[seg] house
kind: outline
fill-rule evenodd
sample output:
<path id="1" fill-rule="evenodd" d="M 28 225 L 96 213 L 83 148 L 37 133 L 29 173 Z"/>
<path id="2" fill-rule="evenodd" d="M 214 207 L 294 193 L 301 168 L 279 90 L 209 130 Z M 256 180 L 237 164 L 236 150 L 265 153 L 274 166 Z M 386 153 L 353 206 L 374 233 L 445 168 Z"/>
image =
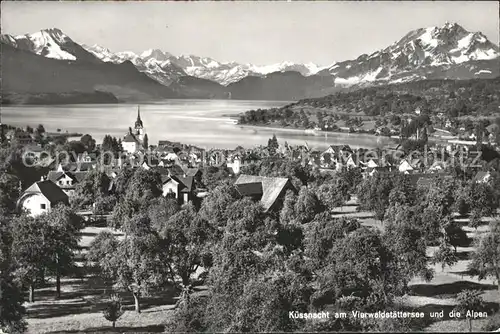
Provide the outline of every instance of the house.
<path id="1" fill-rule="evenodd" d="M 194 177 L 185 175 L 181 176 L 177 175 L 162 175 L 162 184 L 163 196 L 167 197 L 171 197 L 177 199 L 180 204 L 184 204 L 195 199 L 195 192 L 194 194 L 195 186 Z"/>
<path id="2" fill-rule="evenodd" d="M 97 155 L 94 153 L 83 152 L 83 153 L 78 155 L 77 158 L 77 162 L 81 162 L 88 163 L 97 162 Z"/>
<path id="3" fill-rule="evenodd" d="M 399 172 L 407 174 L 413 172 L 414 170 L 413 166 L 405 159 L 402 159 L 398 168 Z"/>
<path id="4" fill-rule="evenodd" d="M 17 129 L 8 132 L 6 137 L 12 142 L 16 142 L 21 145 L 26 146 L 24 145 L 29 145 L 33 143 L 33 138 L 31 134 L 22 130 Z"/>
<path id="5" fill-rule="evenodd" d="M 482 183 L 486 183 L 490 181 L 491 176 L 490 172 L 480 171 L 474 176 L 473 181 L 473 182 Z"/>
<path id="6" fill-rule="evenodd" d="M 64 164 L 60 163 L 57 168 L 56 170 L 59 171 L 79 171 L 83 172 L 93 170 L 95 170 L 97 166 L 97 162 L 69 162 Z"/>
<path id="7" fill-rule="evenodd" d="M 18 209 L 27 211 L 32 217 L 38 216 L 44 213 L 50 212 L 52 208 L 61 203 L 67 205 L 69 204 L 68 197 L 56 184 L 48 180 L 36 182 L 25 190 L 17 203 Z"/>
<path id="8" fill-rule="evenodd" d="M 359 167 L 359 160 L 358 156 L 354 154 L 350 154 L 345 163 L 345 166 L 348 168 L 354 168 Z"/>
<path id="9" fill-rule="evenodd" d="M 379 167 L 379 160 L 375 158 L 370 159 L 366 164 L 366 167 L 370 168 L 374 168 Z"/>
<path id="10" fill-rule="evenodd" d="M 274 177 L 267 177 L 241 174 L 235 183 L 235 185 L 239 193 L 243 196 L 247 196 L 255 200 L 259 200 L 266 212 L 276 212 L 280 210 L 283 204 L 283 202 L 287 189 L 296 192 L 296 190 L 288 178 Z"/>
<path id="11" fill-rule="evenodd" d="M 378 173 L 391 173 L 392 171 L 392 167 L 390 166 L 384 166 L 382 167 L 367 167 L 364 171 L 364 176 L 368 176 L 371 177 Z"/>
<path id="12" fill-rule="evenodd" d="M 330 145 L 327 150 L 324 151 L 323 154 L 329 153 L 332 158 L 333 159 L 337 158 L 338 160 L 342 156 L 347 156 L 352 155 L 353 151 L 349 145 Z"/>
<path id="13" fill-rule="evenodd" d="M 239 174 L 240 172 L 241 164 L 241 160 L 239 156 L 235 156 L 230 160 L 226 163 L 226 164 L 228 168 L 232 169 L 233 173 L 235 174 Z"/>
<path id="14" fill-rule="evenodd" d="M 413 159 L 412 158 L 410 165 L 416 170 L 422 169 L 424 166 L 424 164 L 421 159 L 417 158 Z"/>
<path id="15" fill-rule="evenodd" d="M 124 151 L 130 154 L 132 154 L 136 152 L 140 149 L 140 143 L 138 139 L 131 133 L 127 133 L 124 137 L 122 141 L 122 147 Z"/>
<path id="16" fill-rule="evenodd" d="M 50 171 L 47 176 L 47 179 L 57 185 L 67 196 L 71 197 L 74 193 L 77 184 L 84 180 L 88 173 L 88 172 L 77 171 L 71 172 L 73 171 Z"/>
<path id="17" fill-rule="evenodd" d="M 446 166 L 444 162 L 440 161 L 434 161 L 430 167 L 429 167 L 428 171 L 432 173 L 441 172 L 445 169 Z"/>
<path id="18" fill-rule="evenodd" d="M 51 159 L 50 153 L 44 150 L 41 146 L 30 144 L 23 147 L 23 155 L 27 158 L 31 158 L 33 162 L 40 162 L 42 161 L 46 163 L 47 162 Z"/>

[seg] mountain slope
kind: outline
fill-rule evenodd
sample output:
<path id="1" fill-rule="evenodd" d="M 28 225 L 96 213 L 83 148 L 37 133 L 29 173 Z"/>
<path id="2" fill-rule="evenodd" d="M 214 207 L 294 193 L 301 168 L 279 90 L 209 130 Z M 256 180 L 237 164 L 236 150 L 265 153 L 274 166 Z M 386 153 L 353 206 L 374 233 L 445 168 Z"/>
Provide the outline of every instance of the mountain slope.
<path id="1" fill-rule="evenodd" d="M 95 63 L 101 63 L 102 61 L 97 58 L 86 50 L 80 45 L 74 41 L 57 28 L 47 29 L 35 33 L 18 36 L 6 35 L 0 35 L 0 41 L 16 48 L 34 53 L 48 58 L 66 60 L 78 60 Z"/>
<path id="2" fill-rule="evenodd" d="M 2 92 L 31 94 L 35 93 L 57 93 L 80 92 L 85 93 L 99 91 L 111 93 L 120 99 L 127 101 L 179 97 L 171 89 L 153 80 L 144 74 L 139 72 L 131 62 L 116 64 L 100 62 L 90 62 L 54 59 L 49 58 L 16 48 L 2 41 L 1 45 L 2 49 L 1 67 L 2 71 Z"/>
<path id="3" fill-rule="evenodd" d="M 336 77 L 335 83 L 341 85 L 392 83 L 441 78 L 456 79 L 489 78 L 497 77 L 500 73 L 498 65 L 499 47 L 490 42 L 481 32 L 469 32 L 457 24 L 447 23 L 443 26 L 417 29 L 406 34 L 402 39 L 386 48 L 375 52 L 369 55 L 364 54 L 353 60 L 349 60 L 337 63 L 322 71 L 321 74 L 329 74 Z"/>
<path id="4" fill-rule="evenodd" d="M 118 52 L 113 54 L 109 50 L 97 45 L 91 46 L 82 45 L 84 48 L 95 56 L 103 61 L 118 63 L 128 60 L 132 62 L 142 71 L 146 73 L 155 71 L 155 66 L 165 67 L 167 64 L 166 75 L 160 75 L 158 70 L 156 75 L 162 77 L 162 82 L 170 82 L 175 80 L 179 77 L 170 76 L 168 72 L 176 69 L 183 72 L 184 75 L 213 81 L 225 86 L 238 81 L 248 76 L 261 77 L 276 72 L 282 72 L 293 71 L 298 72 L 305 76 L 312 75 L 323 69 L 312 63 L 304 64 L 298 64 L 290 62 L 284 62 L 276 64 L 260 66 L 251 64 L 241 64 L 234 62 L 220 62 L 208 57 L 201 57 L 193 55 L 188 55 L 174 56 L 167 52 L 162 51 L 158 49 L 152 49 L 145 51 L 139 55 L 132 52 Z"/>

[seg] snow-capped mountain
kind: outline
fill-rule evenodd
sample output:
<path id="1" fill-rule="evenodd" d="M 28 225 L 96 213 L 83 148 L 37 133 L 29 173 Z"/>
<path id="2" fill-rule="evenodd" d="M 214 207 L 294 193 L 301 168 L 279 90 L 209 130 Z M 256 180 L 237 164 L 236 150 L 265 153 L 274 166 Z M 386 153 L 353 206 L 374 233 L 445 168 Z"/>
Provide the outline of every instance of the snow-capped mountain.
<path id="1" fill-rule="evenodd" d="M 158 67 L 163 68 L 167 65 L 167 71 L 171 72 L 174 67 L 177 74 L 181 75 L 181 71 L 186 75 L 209 80 L 219 83 L 225 86 L 238 81 L 248 76 L 253 76 L 262 77 L 270 73 L 292 71 L 298 72 L 305 76 L 313 75 L 324 68 L 312 63 L 304 64 L 299 64 L 286 61 L 281 63 L 261 66 L 250 64 L 241 64 L 234 62 L 220 62 L 208 57 L 201 57 L 193 55 L 186 55 L 174 56 L 167 52 L 157 49 L 151 49 L 145 51 L 139 55 L 132 52 L 118 52 L 113 54 L 107 49 L 96 45 L 92 46 L 83 45 L 83 47 L 103 61 L 116 63 L 129 60 L 142 71 L 147 74 L 154 73 L 155 76 L 161 76 Z M 165 78 L 171 74 L 166 73 Z"/>
<path id="2" fill-rule="evenodd" d="M 152 49 L 139 53 L 127 51 L 115 52 L 98 45 L 89 46 L 78 44 L 58 29 L 48 29 L 22 36 L 0 35 L 1 42 L 21 51 L 26 51 L 43 58 L 51 58 L 50 66 L 56 66 L 54 61 L 85 68 L 91 63 L 112 68 L 118 84 L 119 72 L 127 72 L 130 77 L 138 75 L 137 82 L 150 80 L 168 87 L 181 97 L 209 98 L 270 99 L 292 100 L 329 94 L 346 86 L 362 86 L 414 81 L 425 79 L 457 79 L 492 78 L 500 76 L 499 47 L 490 42 L 481 32 L 469 32 L 456 23 L 447 23 L 440 27 L 421 28 L 411 31 L 398 41 L 387 47 L 370 54 L 364 54 L 355 59 L 339 62 L 323 67 L 310 63 L 302 64 L 287 61 L 269 65 L 244 64 L 233 62 L 220 62 L 211 58 L 192 55 L 184 55 L 176 56 L 160 49 Z M 29 57 L 30 61 L 37 62 L 34 57 Z M 74 77 L 76 81 L 86 79 Z M 123 80 L 123 85 L 127 86 L 127 80 Z M 89 66 L 94 70 L 99 71 L 96 67 Z M 99 81 L 104 77 L 98 75 Z"/>
<path id="3" fill-rule="evenodd" d="M 66 35 L 60 30 L 55 28 L 38 31 L 34 33 L 16 36 L 8 35 L 1 35 L 0 40 L 5 43 L 19 49 L 25 50 L 49 58 L 63 60 L 75 61 L 76 59 L 94 62 L 101 62 L 93 56 L 81 46 Z"/>
<path id="4" fill-rule="evenodd" d="M 490 42 L 481 32 L 469 32 L 456 23 L 447 23 L 441 27 L 422 28 L 410 32 L 397 42 L 384 49 L 375 52 L 369 55 L 363 54 L 356 59 L 336 63 L 327 69 L 320 72 L 321 75 L 327 73 L 336 76 L 335 83 L 341 85 L 364 84 L 392 82 L 392 83 L 446 77 L 457 79 L 476 77 L 490 77 L 498 75 L 498 67 L 499 47 Z"/>

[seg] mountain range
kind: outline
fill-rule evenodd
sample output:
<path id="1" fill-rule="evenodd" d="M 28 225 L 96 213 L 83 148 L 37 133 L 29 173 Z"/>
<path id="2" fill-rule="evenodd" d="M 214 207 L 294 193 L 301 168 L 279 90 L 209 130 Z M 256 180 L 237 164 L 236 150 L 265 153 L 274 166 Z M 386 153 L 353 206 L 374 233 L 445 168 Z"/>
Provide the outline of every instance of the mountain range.
<path id="1" fill-rule="evenodd" d="M 306 64 L 287 62 L 263 66 L 233 62 L 220 62 L 210 58 L 191 55 L 176 56 L 158 49 L 151 49 L 138 54 L 129 51 L 113 52 L 99 45 L 89 46 L 75 42 L 60 30 L 55 28 L 19 36 L 0 35 L 2 50 L 2 92 L 34 94 L 42 93 L 93 92 L 109 92 L 122 101 L 134 100 L 172 98 L 218 98 L 280 100 L 294 100 L 310 97 L 317 97 L 350 87 L 351 89 L 369 85 L 376 85 L 432 79 L 453 79 L 492 78 L 500 75 L 499 48 L 479 32 L 469 32 L 456 23 L 447 23 L 440 27 L 423 28 L 411 31 L 392 45 L 369 54 L 364 54 L 355 59 L 338 62 L 324 67 L 310 63 Z"/>

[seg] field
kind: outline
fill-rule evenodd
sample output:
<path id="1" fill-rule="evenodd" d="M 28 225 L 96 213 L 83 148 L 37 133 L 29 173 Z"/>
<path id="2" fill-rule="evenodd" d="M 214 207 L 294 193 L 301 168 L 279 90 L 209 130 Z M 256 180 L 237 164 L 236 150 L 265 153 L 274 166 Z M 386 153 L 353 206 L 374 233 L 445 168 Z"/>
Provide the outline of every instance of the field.
<path id="1" fill-rule="evenodd" d="M 442 268 L 439 264 L 433 266 L 435 273 L 434 278 L 429 282 L 416 278 L 410 282 L 411 293 L 399 300 L 401 307 L 421 310 L 426 313 L 444 310 L 444 318 L 440 321 L 436 321 L 425 329 L 430 332 L 465 332 L 469 330 L 465 320 L 450 319 L 448 314 L 456 305 L 456 297 L 458 293 L 465 289 L 483 290 L 481 295 L 489 309 L 488 315 L 499 309 L 500 293 L 497 288 L 496 281 L 491 278 L 479 280 L 477 276 L 470 275 L 467 266 L 471 262 L 470 257 L 475 250 L 472 245 L 468 247 L 457 247 L 459 260 L 454 266 Z M 369 212 L 356 212 L 357 205 L 355 199 L 335 211 L 336 216 L 354 217 L 360 220 L 363 225 L 383 229 L 381 222 L 373 218 L 373 214 Z M 456 221 L 462 224 L 462 228 L 466 231 L 469 238 L 478 238 L 482 234 L 489 231 L 488 223 L 492 219 L 483 219 L 483 224 L 476 230 L 467 226 L 468 219 L 457 218 Z M 487 319 L 472 320 L 473 331 L 480 331 Z M 432 256 L 436 247 L 428 247 L 427 252 L 428 256 Z"/>
<path id="2" fill-rule="evenodd" d="M 103 298 L 113 289 L 110 285 L 97 278 L 83 277 L 63 279 L 61 299 L 56 300 L 54 282 L 49 282 L 48 286 L 36 290 L 34 304 L 25 303 L 28 311 L 28 333 L 58 333 L 105 332 L 163 332 L 165 323 L 172 316 L 177 294 L 173 289 L 166 288 L 155 293 L 153 298 L 144 298 L 142 302 L 142 314 L 137 314 L 133 309 L 133 301 L 130 294 L 122 294 L 126 311 L 116 324 L 116 328 L 111 328 L 111 323 L 105 320 L 101 312 Z M 442 269 L 439 265 L 434 266 L 435 276 L 429 283 L 415 278 L 411 283 L 411 293 L 398 301 L 402 309 L 416 309 L 427 313 L 444 310 L 444 318 L 431 324 L 425 330 L 431 332 L 459 332 L 468 331 L 467 321 L 449 319 L 448 314 L 456 304 L 456 295 L 465 288 L 483 290 L 482 296 L 490 309 L 489 316 L 498 306 L 500 295 L 492 279 L 479 280 L 468 273 L 467 268 L 474 247 L 458 247 L 460 261 L 453 266 Z M 374 219 L 371 212 L 357 212 L 356 200 L 354 198 L 344 206 L 334 211 L 335 216 L 355 217 L 361 221 L 363 225 L 383 229 L 381 222 Z M 82 231 L 81 248 L 81 258 L 96 235 L 107 228 L 87 227 Z M 488 231 L 487 222 L 476 230 L 464 226 L 469 237 L 476 237 Z M 486 320 L 476 320 L 472 322 L 473 330 L 479 331 Z M 195 293 L 203 293 L 204 287 L 199 287 Z M 430 257 L 434 250 L 431 246 L 427 251 Z M 460 223 L 467 224 L 467 219 L 457 219 Z M 120 233 L 114 232 L 120 237 Z"/>

